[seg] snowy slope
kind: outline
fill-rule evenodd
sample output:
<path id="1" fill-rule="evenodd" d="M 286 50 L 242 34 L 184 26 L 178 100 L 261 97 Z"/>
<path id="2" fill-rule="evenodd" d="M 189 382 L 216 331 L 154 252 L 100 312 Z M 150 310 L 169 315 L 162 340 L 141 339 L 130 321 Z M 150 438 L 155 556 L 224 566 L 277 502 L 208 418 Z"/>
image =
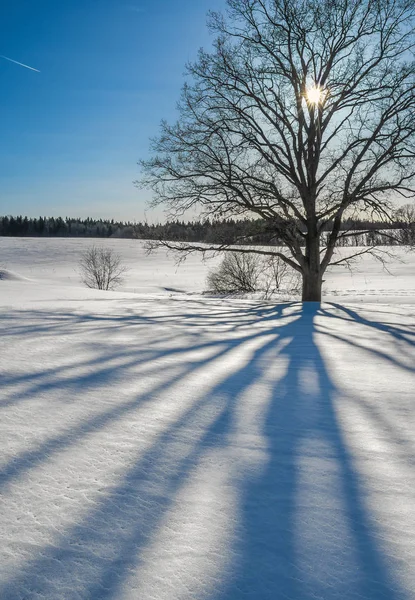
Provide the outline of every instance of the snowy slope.
<path id="1" fill-rule="evenodd" d="M 104 293 L 79 287 L 75 265 L 83 240 L 0 240 L 1 261 L 4 267 L 23 278 L 0 279 L 0 496 L 0 598 L 7 600 L 40 599 L 271 600 L 407 600 L 415 598 L 415 315 L 414 258 L 390 266 L 398 274 L 381 278 L 378 265 L 365 258 L 360 273 L 329 274 L 326 285 L 332 301 L 307 307 L 295 302 L 273 305 L 246 300 L 223 300 L 201 296 L 207 267 L 196 257 L 175 272 L 174 260 L 161 254 L 147 259 L 139 242 L 111 240 L 131 267 L 124 291 Z"/>

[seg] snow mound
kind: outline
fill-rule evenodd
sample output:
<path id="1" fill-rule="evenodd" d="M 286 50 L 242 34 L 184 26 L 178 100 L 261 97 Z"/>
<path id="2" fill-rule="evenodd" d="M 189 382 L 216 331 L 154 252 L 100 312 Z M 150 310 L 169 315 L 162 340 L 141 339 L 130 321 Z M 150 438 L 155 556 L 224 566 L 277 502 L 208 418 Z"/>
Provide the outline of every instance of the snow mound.
<path id="1" fill-rule="evenodd" d="M 27 278 L 12 271 L 6 269 L 0 268 L 0 280 L 24 281 L 28 281 L 28 279 Z"/>

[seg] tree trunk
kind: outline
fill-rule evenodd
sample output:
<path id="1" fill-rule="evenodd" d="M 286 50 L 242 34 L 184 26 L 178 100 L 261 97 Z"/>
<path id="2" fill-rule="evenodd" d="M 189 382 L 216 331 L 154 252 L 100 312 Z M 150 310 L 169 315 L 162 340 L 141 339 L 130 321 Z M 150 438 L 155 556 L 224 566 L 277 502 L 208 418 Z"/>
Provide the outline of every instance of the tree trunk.
<path id="1" fill-rule="evenodd" d="M 321 302 L 322 292 L 322 275 L 318 272 L 308 271 L 303 273 L 302 298 L 302 302 Z"/>
<path id="2" fill-rule="evenodd" d="M 306 238 L 306 252 L 305 250 L 306 265 L 302 275 L 303 279 L 302 294 L 302 302 L 321 302 L 322 282 L 322 273 L 320 259 L 320 236 L 314 222 L 309 225 L 309 232 Z"/>

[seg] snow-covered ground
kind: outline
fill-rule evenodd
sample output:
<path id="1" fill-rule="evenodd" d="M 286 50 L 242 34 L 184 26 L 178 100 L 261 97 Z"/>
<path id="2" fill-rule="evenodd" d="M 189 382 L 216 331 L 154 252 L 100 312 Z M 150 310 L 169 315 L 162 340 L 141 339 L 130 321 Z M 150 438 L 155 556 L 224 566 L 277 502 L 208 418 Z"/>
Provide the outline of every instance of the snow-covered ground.
<path id="1" fill-rule="evenodd" d="M 366 256 L 353 274 L 343 270 L 327 273 L 324 304 L 303 306 L 300 302 L 267 303 L 244 299 L 219 299 L 202 295 L 208 265 L 195 256 L 179 267 L 162 252 L 147 258 L 140 241 L 119 240 L 94 241 L 116 248 L 130 268 L 124 287 L 113 293 L 82 288 L 76 271 L 79 254 L 92 241 L 55 239 L 43 240 L 0 238 L 0 540 L 0 598 L 6 600 L 56 599 L 189 600 L 414 600 L 415 596 L 415 256 L 400 250 L 386 274 L 378 263 Z"/>

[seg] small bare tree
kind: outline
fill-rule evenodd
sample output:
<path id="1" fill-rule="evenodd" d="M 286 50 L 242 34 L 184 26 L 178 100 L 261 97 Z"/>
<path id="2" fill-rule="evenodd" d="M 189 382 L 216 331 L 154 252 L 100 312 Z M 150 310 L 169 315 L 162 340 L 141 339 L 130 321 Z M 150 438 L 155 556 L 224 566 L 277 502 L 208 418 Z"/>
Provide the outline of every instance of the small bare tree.
<path id="1" fill-rule="evenodd" d="M 127 269 L 123 266 L 121 257 L 113 250 L 109 248 L 100 248 L 95 246 L 91 246 L 84 251 L 79 262 L 80 273 L 83 283 L 88 287 L 103 290 L 112 290 L 122 283 L 124 275 Z"/>
<path id="2" fill-rule="evenodd" d="M 257 285 L 261 271 L 261 265 L 259 262 L 258 257 L 252 254 L 239 253 L 235 252 L 229 252 L 225 254 L 222 262 L 217 269 L 214 269 L 208 274 L 207 281 L 209 291 L 219 293 L 253 292 L 257 290 Z"/>
<path id="3" fill-rule="evenodd" d="M 406 204 L 398 209 L 395 214 L 395 220 L 398 221 L 401 227 L 400 232 L 399 238 L 399 242 L 406 245 L 415 246 L 415 204 Z"/>

